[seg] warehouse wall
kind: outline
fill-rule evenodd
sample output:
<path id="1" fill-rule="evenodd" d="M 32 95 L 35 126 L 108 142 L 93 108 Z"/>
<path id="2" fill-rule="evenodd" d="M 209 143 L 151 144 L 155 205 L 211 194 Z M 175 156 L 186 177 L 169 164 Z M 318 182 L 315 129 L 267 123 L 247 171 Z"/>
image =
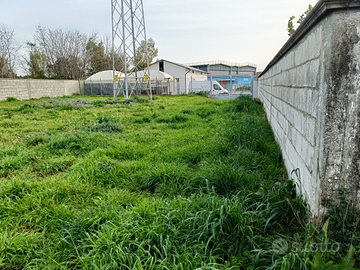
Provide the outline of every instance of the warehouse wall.
<path id="1" fill-rule="evenodd" d="M 68 96 L 77 93 L 83 93 L 83 81 L 57 80 L 44 80 L 22 79 L 0 79 L 0 101 L 4 100 L 8 97 L 12 97 L 16 98 L 20 100 L 24 100 L 33 98 L 50 97 Z"/>
<path id="2" fill-rule="evenodd" d="M 320 215 L 325 209 L 321 204 L 323 198 L 336 199 L 339 187 L 347 187 L 350 192 L 349 198 L 356 208 L 360 209 L 360 61 L 360 1 L 351 1 L 354 6 L 344 5 L 347 1 L 337 1 L 321 0 L 303 26 L 293 36 L 268 66 L 260 77 L 259 96 L 262 101 L 277 140 L 282 150 L 284 160 L 290 177 L 292 170 L 299 168 L 301 175 L 299 183 L 299 189 L 307 200 L 314 215 Z"/>

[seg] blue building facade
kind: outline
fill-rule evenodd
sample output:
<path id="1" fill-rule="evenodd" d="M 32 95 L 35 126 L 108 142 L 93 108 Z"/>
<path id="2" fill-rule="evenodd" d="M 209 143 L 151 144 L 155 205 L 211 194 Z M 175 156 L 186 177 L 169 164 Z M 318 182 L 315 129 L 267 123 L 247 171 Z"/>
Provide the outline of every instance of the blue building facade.
<path id="1" fill-rule="evenodd" d="M 225 88 L 229 90 L 251 90 L 253 80 L 257 80 L 255 79 L 257 78 L 251 75 L 235 75 L 231 76 L 214 76 L 208 77 L 208 80 L 214 80 L 218 82 Z"/>
<path id="2" fill-rule="evenodd" d="M 214 61 L 210 62 L 206 62 L 187 64 L 193 67 L 205 71 L 208 75 L 208 80 L 214 80 L 218 82 L 225 88 L 229 90 L 252 90 L 254 83 L 257 79 L 256 74 L 256 65 L 251 63 L 240 64 L 238 63 L 231 63 L 223 61 Z"/>

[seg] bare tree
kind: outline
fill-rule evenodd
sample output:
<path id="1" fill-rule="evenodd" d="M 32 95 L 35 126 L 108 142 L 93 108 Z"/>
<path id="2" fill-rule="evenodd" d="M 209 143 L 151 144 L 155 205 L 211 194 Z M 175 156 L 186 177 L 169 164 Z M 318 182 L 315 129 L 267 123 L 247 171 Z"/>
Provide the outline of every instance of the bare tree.
<path id="1" fill-rule="evenodd" d="M 105 36 L 102 41 L 103 46 L 104 46 L 106 62 L 106 69 L 111 70 L 113 69 L 113 55 L 114 57 L 114 64 L 115 70 L 122 72 L 124 72 L 125 61 L 124 58 L 124 54 L 118 51 L 117 52 L 113 50 L 112 45 L 112 41 L 110 37 L 109 36 Z M 127 61 L 129 66 L 129 58 Z"/>
<path id="2" fill-rule="evenodd" d="M 36 29 L 34 37 L 37 51 L 46 56 L 48 63 L 46 72 L 46 76 L 50 78 L 63 79 L 81 79 L 85 78 L 86 74 L 87 61 L 86 48 L 88 40 L 88 36 L 79 32 L 80 31 L 74 30 L 51 29 L 39 25 Z"/>
<path id="3" fill-rule="evenodd" d="M 15 34 L 14 30 L 4 25 L 0 25 L 0 77 L 7 77 L 11 78 L 15 77 L 15 68 L 18 57 L 19 49 L 20 51 L 21 47 L 16 41 L 15 38 Z"/>
<path id="4" fill-rule="evenodd" d="M 111 70 L 113 69 L 112 52 L 112 41 L 110 37 L 111 36 L 105 36 L 102 40 L 103 46 L 104 44 L 104 49 L 106 60 L 106 68 L 107 70 Z"/>
<path id="5" fill-rule="evenodd" d="M 33 78 L 75 79 L 83 79 L 88 76 L 100 71 L 113 69 L 113 57 L 115 69 L 119 71 L 124 71 L 125 62 L 123 53 L 113 51 L 111 39 L 107 36 L 100 40 L 95 32 L 90 37 L 75 30 L 52 29 L 39 25 L 36 29 L 33 42 L 27 42 L 29 54 L 25 60 L 27 68 L 27 73 Z"/>

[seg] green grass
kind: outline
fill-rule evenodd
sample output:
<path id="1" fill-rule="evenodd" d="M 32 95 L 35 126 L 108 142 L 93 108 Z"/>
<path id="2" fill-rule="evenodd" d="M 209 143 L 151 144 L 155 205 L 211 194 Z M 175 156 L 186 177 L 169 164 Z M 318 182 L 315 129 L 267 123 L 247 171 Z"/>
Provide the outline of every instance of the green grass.
<path id="1" fill-rule="evenodd" d="M 280 269 L 282 257 L 271 250 L 273 241 L 279 238 L 291 239 L 294 234 L 303 232 L 308 210 L 301 199 L 294 196 L 295 189 L 291 181 L 287 181 L 279 147 L 274 140 L 272 132 L 260 103 L 247 97 L 231 101 L 212 100 L 200 95 L 160 97 L 152 101 L 136 97 L 132 100 L 115 102 L 105 98 L 89 97 L 81 99 L 77 96 L 64 98 L 21 101 L 10 99 L 0 104 L 0 269 Z"/>

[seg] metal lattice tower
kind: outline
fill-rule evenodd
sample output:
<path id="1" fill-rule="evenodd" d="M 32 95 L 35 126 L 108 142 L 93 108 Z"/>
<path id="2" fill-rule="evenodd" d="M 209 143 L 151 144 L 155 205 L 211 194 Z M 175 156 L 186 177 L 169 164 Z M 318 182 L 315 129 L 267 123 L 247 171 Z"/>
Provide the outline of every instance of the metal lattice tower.
<path id="1" fill-rule="evenodd" d="M 137 51 L 142 42 L 147 43 L 145 25 L 145 18 L 142 0 L 111 0 L 112 6 L 112 36 L 113 56 L 114 100 L 118 94 L 122 92 L 126 99 L 133 94 L 140 95 L 146 93 L 152 98 L 150 84 L 150 73 L 148 67 L 148 59 L 147 51 L 141 53 L 141 56 L 137 56 Z M 119 78 L 116 76 L 116 62 L 118 58 L 122 59 L 123 66 L 121 72 L 124 73 L 124 77 Z M 147 68 L 140 72 L 137 59 L 142 58 L 146 63 Z"/>

